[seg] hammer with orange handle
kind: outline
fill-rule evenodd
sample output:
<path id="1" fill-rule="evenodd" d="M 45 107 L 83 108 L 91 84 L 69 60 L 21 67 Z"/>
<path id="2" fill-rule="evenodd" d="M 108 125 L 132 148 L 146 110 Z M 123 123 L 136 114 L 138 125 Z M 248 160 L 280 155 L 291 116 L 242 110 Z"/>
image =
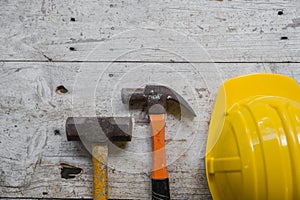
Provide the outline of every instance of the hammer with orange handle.
<path id="1" fill-rule="evenodd" d="M 169 182 L 167 169 L 166 165 L 165 144 L 165 116 L 168 99 L 178 103 L 187 110 L 190 115 L 197 116 L 193 110 L 187 102 L 177 93 L 173 90 L 167 87 L 159 85 L 146 85 L 145 88 L 123 88 L 121 92 L 122 99 L 122 103 L 132 105 L 137 104 L 142 105 L 143 109 L 148 113 L 151 127 L 152 147 L 152 200 L 169 200 L 170 198 Z"/>

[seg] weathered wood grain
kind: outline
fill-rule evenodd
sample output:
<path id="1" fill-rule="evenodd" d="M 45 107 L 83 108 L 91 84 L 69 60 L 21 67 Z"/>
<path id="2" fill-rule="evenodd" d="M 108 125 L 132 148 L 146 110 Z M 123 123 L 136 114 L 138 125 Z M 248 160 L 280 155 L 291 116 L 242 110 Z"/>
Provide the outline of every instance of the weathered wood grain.
<path id="1" fill-rule="evenodd" d="M 299 52 L 300 40 L 300 4 L 298 0 L 284 0 L 264 1 L 258 0 L 248 1 L 244 0 L 226 1 L 201 1 L 193 0 L 188 2 L 179 0 L 162 2 L 158 1 L 147 2 L 138 0 L 127 1 L 117 0 L 98 1 L 94 0 L 65 1 L 55 0 L 36 0 L 32 1 L 2 0 L 0 8 L 0 60 L 45 61 L 51 60 L 60 61 L 110 61 L 114 60 L 123 61 L 167 61 L 216 62 L 300 62 Z"/>
<path id="2" fill-rule="evenodd" d="M 204 165 L 205 145 L 209 119 L 216 91 L 223 80 L 243 74 L 258 72 L 266 72 L 286 74 L 294 78 L 300 83 L 299 53 L 300 45 L 299 22 L 300 4 L 298 0 L 250 1 L 243 0 L 229 1 L 191 1 L 187 2 L 178 0 L 163 2 L 154 1 L 148 2 L 136 0 L 129 1 L 111 0 L 101 2 L 94 0 L 64 1 L 54 0 L 32 1 L 2 0 L 0 8 L 0 62 L 0 94 L 0 198 L 91 198 L 92 162 L 84 144 L 66 141 L 64 126 L 65 119 L 69 116 L 115 115 L 128 116 L 128 107 L 121 104 L 120 97 L 120 88 L 141 86 L 147 83 L 159 83 L 170 86 L 183 95 L 197 112 L 198 116 L 194 119 L 183 117 L 181 121 L 168 114 L 166 139 L 172 199 L 211 199 L 206 182 Z M 149 128 L 146 124 L 135 123 L 133 142 L 126 144 L 110 145 L 109 160 L 109 198 L 126 199 L 150 199 L 150 149 Z M 67 164 L 81 168 L 82 172 L 72 179 L 61 178 L 61 169 Z M 58 94 L 54 92 L 58 85 L 63 85 L 70 91 L 65 94 Z M 130 111 L 138 123 L 142 113 Z M 73 63 L 68 61 L 86 61 L 83 63 Z M 213 64 L 213 62 L 229 62 L 222 64 Z M 38 61 L 59 61 L 54 63 Z M 283 62 L 295 62 L 289 65 Z M 233 62 L 248 62 L 238 64 Z"/>
<path id="3" fill-rule="evenodd" d="M 173 88 L 187 100 L 197 112 L 198 116 L 194 119 L 183 117 L 181 122 L 170 114 L 167 118 L 167 128 L 166 132 L 168 169 L 170 173 L 170 183 L 172 199 L 211 199 L 206 182 L 204 165 L 205 145 L 209 119 L 215 95 L 220 82 L 229 78 L 248 73 L 263 72 L 270 72 L 286 74 L 300 82 L 300 64 L 284 64 L 280 63 L 266 64 L 255 63 L 241 64 L 232 63 L 224 64 L 200 63 L 72 63 L 45 63 L 34 62 L 22 63 L 2 62 L 0 69 L 0 87 L 1 91 L 0 102 L 0 156 L 1 160 L 0 177 L 0 197 L 53 198 L 90 198 L 92 186 L 92 164 L 89 153 L 82 144 L 75 142 L 68 142 L 65 136 L 64 123 L 67 116 L 89 116 L 97 114 L 127 116 L 129 112 L 127 107 L 121 104 L 119 89 L 126 86 L 140 86 L 144 84 L 154 82 L 164 84 Z M 144 124 L 135 123 L 132 142 L 125 145 L 110 145 L 109 151 L 109 198 L 124 199 L 150 199 L 150 148 L 149 127 Z M 61 179 L 62 162 L 83 169 L 81 174 L 72 179 Z M 69 91 L 65 94 L 58 94 L 54 92 L 58 85 L 64 85 Z M 138 111 L 131 111 L 132 115 Z"/>

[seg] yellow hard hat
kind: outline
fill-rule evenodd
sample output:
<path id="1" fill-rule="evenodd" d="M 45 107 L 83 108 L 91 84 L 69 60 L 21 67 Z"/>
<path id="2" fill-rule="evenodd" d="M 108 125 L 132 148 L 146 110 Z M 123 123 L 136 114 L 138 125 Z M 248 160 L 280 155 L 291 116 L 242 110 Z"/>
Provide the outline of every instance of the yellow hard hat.
<path id="1" fill-rule="evenodd" d="M 300 88 L 296 81 L 286 76 L 271 74 L 253 74 L 232 79 L 225 82 L 221 87 L 218 93 L 213 111 L 209 129 L 206 151 L 206 174 L 210 190 L 214 200 L 281 200 L 300 199 L 300 92 Z"/>

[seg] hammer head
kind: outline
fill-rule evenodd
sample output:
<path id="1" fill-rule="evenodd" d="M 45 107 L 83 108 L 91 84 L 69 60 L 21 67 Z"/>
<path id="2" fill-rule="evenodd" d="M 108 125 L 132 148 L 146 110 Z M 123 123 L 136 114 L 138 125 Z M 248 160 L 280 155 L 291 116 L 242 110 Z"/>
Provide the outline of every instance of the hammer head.
<path id="1" fill-rule="evenodd" d="M 129 117 L 69 117 L 66 121 L 66 129 L 67 139 L 70 141 L 87 141 L 93 143 L 104 143 L 108 141 L 131 141 L 132 133 L 132 119 Z"/>
<path id="2" fill-rule="evenodd" d="M 146 108 L 147 112 L 150 114 L 160 113 L 164 113 L 166 109 L 168 99 L 169 100 L 174 101 L 178 103 L 184 108 L 193 116 L 196 116 L 196 114 L 192 108 L 190 106 L 185 99 L 172 89 L 165 86 L 159 85 L 146 85 L 145 88 L 123 88 L 121 92 L 122 100 L 123 103 L 125 104 L 129 103 L 129 105 L 140 104 L 142 103 L 144 108 Z"/>

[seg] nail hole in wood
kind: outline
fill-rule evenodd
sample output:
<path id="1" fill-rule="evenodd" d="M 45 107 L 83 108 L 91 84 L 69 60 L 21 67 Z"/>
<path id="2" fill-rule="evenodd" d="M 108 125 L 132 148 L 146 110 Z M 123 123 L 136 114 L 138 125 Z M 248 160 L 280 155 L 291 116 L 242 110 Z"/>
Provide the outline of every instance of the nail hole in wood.
<path id="1" fill-rule="evenodd" d="M 75 51 L 77 50 L 73 47 L 69 47 L 69 50 L 71 51 Z"/>
<path id="2" fill-rule="evenodd" d="M 278 13 L 278 15 L 283 15 L 283 13 L 284 15 L 283 10 L 279 10 Z"/>
<path id="3" fill-rule="evenodd" d="M 42 192 L 42 195 L 48 195 L 48 192 Z"/>
<path id="4" fill-rule="evenodd" d="M 56 135 L 60 135 L 60 131 L 57 129 L 55 130 L 54 131 L 55 136 Z"/>
<path id="5" fill-rule="evenodd" d="M 67 179 L 71 179 L 81 175 L 83 170 L 82 169 L 65 163 L 61 163 L 60 166 L 61 164 L 61 178 Z"/>
<path id="6" fill-rule="evenodd" d="M 68 90 L 62 85 L 58 86 L 57 85 L 56 92 L 58 94 L 64 94 L 68 92 Z"/>
<path id="7" fill-rule="evenodd" d="M 72 17 L 71 16 L 70 21 L 75 22 L 76 21 L 74 17 Z"/>
<path id="8" fill-rule="evenodd" d="M 288 40 L 288 37 L 284 36 L 280 38 L 282 39 L 280 40 Z"/>
<path id="9" fill-rule="evenodd" d="M 113 74 L 109 74 L 109 77 L 113 77 L 114 75 Z"/>

